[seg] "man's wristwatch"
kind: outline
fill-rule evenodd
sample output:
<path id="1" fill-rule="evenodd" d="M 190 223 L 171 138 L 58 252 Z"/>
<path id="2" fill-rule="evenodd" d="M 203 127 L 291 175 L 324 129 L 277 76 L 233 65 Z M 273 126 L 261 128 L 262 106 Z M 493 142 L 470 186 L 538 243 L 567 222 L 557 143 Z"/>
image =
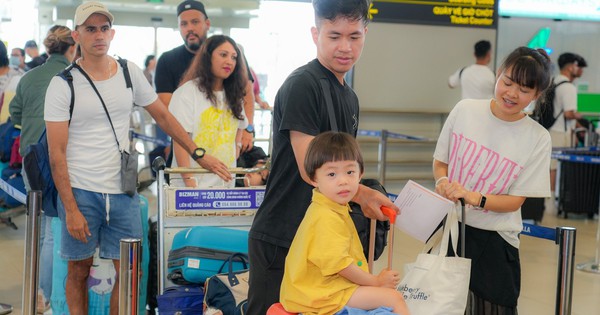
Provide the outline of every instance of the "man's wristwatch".
<path id="1" fill-rule="evenodd" d="M 253 125 L 252 124 L 248 124 L 246 128 L 245 127 L 245 131 L 247 131 L 249 133 L 253 133 L 255 130 Z"/>
<path id="2" fill-rule="evenodd" d="M 203 158 L 206 152 L 206 150 L 202 148 L 198 147 L 192 151 L 191 158 L 192 156 L 193 160 L 197 160 Z"/>

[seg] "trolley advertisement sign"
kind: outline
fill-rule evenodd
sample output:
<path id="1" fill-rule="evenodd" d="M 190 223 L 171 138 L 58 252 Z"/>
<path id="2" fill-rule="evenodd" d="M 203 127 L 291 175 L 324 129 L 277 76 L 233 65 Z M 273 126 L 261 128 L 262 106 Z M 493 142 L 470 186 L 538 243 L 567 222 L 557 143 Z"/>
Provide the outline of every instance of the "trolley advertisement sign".
<path id="1" fill-rule="evenodd" d="M 224 189 L 190 190 L 175 190 L 175 210 L 181 211 L 192 210 L 254 210 L 258 208 L 262 202 L 264 197 L 264 189 L 259 190 L 255 189 Z"/>

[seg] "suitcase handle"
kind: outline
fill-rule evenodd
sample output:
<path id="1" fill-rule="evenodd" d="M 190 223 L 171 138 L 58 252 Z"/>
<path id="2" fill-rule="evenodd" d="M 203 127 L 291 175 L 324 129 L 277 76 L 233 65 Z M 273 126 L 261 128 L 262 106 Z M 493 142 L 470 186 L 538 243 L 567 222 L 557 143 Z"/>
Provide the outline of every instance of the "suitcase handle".
<path id="1" fill-rule="evenodd" d="M 236 258 L 238 258 L 237 260 L 243 264 L 243 269 L 248 269 L 248 257 L 246 254 L 237 252 L 237 253 L 232 254 L 227 260 L 225 260 L 219 269 L 218 273 L 224 273 L 225 266 L 229 263 L 228 269 L 228 273 L 231 274 L 233 273 L 233 263 Z"/>
<path id="2" fill-rule="evenodd" d="M 395 211 L 391 208 L 384 206 L 383 206 L 379 209 L 381 209 L 382 213 L 388 217 L 391 224 L 395 224 L 395 222 L 397 215 L 396 211 Z"/>

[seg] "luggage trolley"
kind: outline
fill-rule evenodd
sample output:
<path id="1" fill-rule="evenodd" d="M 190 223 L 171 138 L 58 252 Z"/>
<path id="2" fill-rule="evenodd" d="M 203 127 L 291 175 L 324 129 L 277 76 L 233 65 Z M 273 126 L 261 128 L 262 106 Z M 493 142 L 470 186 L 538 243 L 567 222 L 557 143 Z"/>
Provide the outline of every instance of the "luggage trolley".
<path id="1" fill-rule="evenodd" d="M 167 263 L 168 255 L 174 235 L 183 229 L 198 226 L 215 226 L 246 230 L 250 228 L 255 214 L 264 197 L 265 186 L 227 188 L 221 187 L 202 188 L 174 187 L 167 184 L 164 178 L 164 174 L 198 173 L 210 173 L 206 170 L 201 168 L 166 168 L 163 158 L 157 158 L 153 163 L 153 168 L 158 172 L 158 235 L 157 239 L 158 245 L 158 295 L 162 294 L 167 284 L 174 285 L 171 281 L 167 279 Z M 237 175 L 258 172 L 266 168 L 264 167 L 247 169 L 237 168 L 229 169 L 230 173 Z"/>

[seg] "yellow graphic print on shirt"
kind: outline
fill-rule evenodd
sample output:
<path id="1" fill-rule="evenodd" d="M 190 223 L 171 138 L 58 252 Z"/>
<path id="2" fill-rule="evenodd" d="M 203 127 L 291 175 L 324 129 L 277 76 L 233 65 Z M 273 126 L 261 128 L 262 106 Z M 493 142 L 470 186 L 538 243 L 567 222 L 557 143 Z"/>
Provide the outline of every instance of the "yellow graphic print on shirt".
<path id="1" fill-rule="evenodd" d="M 235 160 L 235 148 L 234 144 L 239 122 L 232 114 L 229 108 L 225 109 L 221 109 L 211 106 L 200 114 L 196 135 L 194 141 L 197 145 L 204 148 L 208 154 L 214 156 L 228 166 L 232 166 Z"/>

